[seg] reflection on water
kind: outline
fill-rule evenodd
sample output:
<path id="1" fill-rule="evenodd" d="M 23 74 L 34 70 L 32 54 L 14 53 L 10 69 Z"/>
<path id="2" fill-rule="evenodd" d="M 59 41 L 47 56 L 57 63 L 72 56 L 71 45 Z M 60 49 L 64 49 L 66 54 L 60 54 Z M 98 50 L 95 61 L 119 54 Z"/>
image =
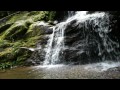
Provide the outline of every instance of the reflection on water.
<path id="1" fill-rule="evenodd" d="M 94 78 L 92 79 L 97 78 L 111 78 L 109 77 L 116 78 L 120 78 L 120 72 L 115 72 L 113 76 L 111 76 L 105 73 L 104 71 L 110 68 L 120 66 L 120 63 L 107 62 L 104 62 L 100 63 L 84 65 L 50 65 L 42 66 L 26 67 L 22 67 L 14 68 L 10 70 L 2 71 L 0 71 L 0 79 L 79 79 L 79 78 L 85 79 Z M 98 71 L 102 71 L 103 69 L 103 72 L 100 72 Z"/>

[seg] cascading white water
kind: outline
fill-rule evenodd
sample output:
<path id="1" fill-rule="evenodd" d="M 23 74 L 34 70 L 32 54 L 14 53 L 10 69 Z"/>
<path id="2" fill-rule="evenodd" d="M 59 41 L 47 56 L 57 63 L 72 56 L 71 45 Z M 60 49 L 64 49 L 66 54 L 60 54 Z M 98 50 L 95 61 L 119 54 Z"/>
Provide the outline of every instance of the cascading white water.
<path id="1" fill-rule="evenodd" d="M 57 63 L 59 60 L 59 54 L 62 49 L 64 46 L 64 32 L 65 28 L 64 25 L 66 24 L 61 23 L 59 24 L 54 27 L 52 27 L 53 29 L 53 33 L 50 37 L 49 41 L 48 42 L 48 46 L 46 47 L 49 47 L 45 50 L 47 51 L 45 58 L 44 65 L 53 64 Z M 64 28 L 61 28 L 62 27 Z"/>
<path id="2" fill-rule="evenodd" d="M 98 44 L 98 49 L 99 53 L 98 56 L 102 56 L 104 58 L 102 59 L 106 59 L 104 57 L 103 51 L 104 53 L 105 51 L 111 55 L 110 52 L 113 52 L 115 56 L 116 54 L 117 53 L 115 48 L 120 46 L 119 45 L 118 43 L 113 41 L 109 38 L 107 34 L 110 32 L 109 27 L 109 15 L 104 12 L 98 12 L 91 14 L 87 14 L 88 11 L 78 11 L 74 14 L 76 15 L 70 15 L 70 17 L 68 17 L 68 19 L 64 22 L 59 23 L 55 26 L 51 27 L 53 28 L 53 34 L 51 35 L 46 48 L 46 53 L 45 60 L 43 64 L 46 65 L 51 65 L 51 64 L 53 65 L 61 61 L 60 58 L 60 52 L 62 52 L 65 46 L 64 45 L 64 32 L 67 27 L 72 21 L 76 21 L 75 26 L 76 26 L 83 27 L 84 26 L 84 32 L 85 30 L 89 30 L 89 26 L 87 25 L 92 25 L 93 30 L 98 33 L 99 33 L 99 37 L 101 38 L 102 42 L 102 44 L 96 40 L 94 40 L 94 42 L 97 42 Z M 93 43 L 93 41 L 90 41 L 89 40 L 89 35 L 87 35 L 82 43 L 78 43 L 78 46 L 87 45 L 89 43 Z M 101 45 L 105 46 L 104 47 L 104 51 L 101 47 L 102 47 Z M 81 23 L 84 23 L 84 25 L 82 26 L 81 25 Z M 84 52 L 85 51 L 79 50 L 80 52 Z M 77 49 L 77 45 L 76 47 L 73 48 Z M 87 32 L 91 32 L 93 31 L 89 31 Z M 71 14 L 70 11 L 69 13 Z M 98 27 L 100 28 L 97 28 Z M 85 36 L 85 33 L 84 34 Z"/>

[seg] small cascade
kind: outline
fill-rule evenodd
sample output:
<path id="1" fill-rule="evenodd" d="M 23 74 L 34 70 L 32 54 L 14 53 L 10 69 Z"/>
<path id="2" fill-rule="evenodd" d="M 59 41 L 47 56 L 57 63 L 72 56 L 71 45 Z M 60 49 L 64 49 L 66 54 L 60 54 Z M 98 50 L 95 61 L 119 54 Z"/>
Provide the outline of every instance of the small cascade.
<path id="1" fill-rule="evenodd" d="M 48 43 L 47 47 L 48 47 L 46 50 L 47 53 L 46 54 L 45 58 L 44 65 L 53 64 L 55 64 L 60 61 L 59 59 L 59 55 L 62 50 L 64 47 L 64 33 L 65 27 L 63 23 L 61 23 L 56 26 L 51 28 L 53 28 L 53 34 L 51 35 L 49 40 Z M 61 28 L 62 27 L 64 28 Z"/>

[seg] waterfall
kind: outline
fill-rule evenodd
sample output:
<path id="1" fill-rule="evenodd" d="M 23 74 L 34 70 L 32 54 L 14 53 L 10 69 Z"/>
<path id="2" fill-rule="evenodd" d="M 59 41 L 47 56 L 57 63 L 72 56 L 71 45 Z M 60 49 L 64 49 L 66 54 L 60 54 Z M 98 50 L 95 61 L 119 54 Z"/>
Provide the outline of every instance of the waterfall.
<path id="1" fill-rule="evenodd" d="M 78 11 L 74 12 L 75 14 L 71 11 L 68 12 L 69 15 L 67 20 L 63 22 L 59 23 L 56 26 L 50 27 L 53 28 L 53 34 L 50 35 L 50 40 L 49 38 L 48 43 L 45 50 L 46 52 L 45 60 L 43 64 L 46 65 L 53 64 L 53 65 L 61 62 L 61 57 L 63 56 L 64 58 L 64 53 L 63 53 L 66 47 L 68 47 L 64 44 L 65 42 L 65 32 L 68 32 L 65 30 L 69 27 L 67 26 L 72 26 L 76 27 L 80 30 L 81 36 L 78 37 L 81 37 L 82 35 L 83 39 L 78 41 L 79 42 L 71 43 L 71 47 L 67 48 L 70 49 L 72 49 L 79 51 L 77 52 L 78 56 L 82 56 L 81 53 L 85 52 L 86 54 L 86 55 L 90 56 L 93 48 L 94 50 L 94 47 L 92 46 L 93 47 L 91 49 L 91 44 L 97 46 L 97 49 L 93 52 L 97 53 L 97 57 L 101 57 L 102 59 L 103 60 L 108 59 L 106 60 L 113 59 L 119 59 L 119 53 L 117 49 L 118 47 L 119 49 L 119 44 L 111 39 L 108 35 L 109 31 L 110 33 L 111 31 L 109 28 L 109 15 L 107 13 L 103 12 L 97 12 L 90 14 L 86 13 L 89 11 Z M 74 25 L 71 25 L 71 23 L 75 20 Z M 72 38 L 74 34 L 69 37 Z M 82 30 L 80 29 L 82 26 Z"/>
<path id="2" fill-rule="evenodd" d="M 53 28 L 53 33 L 50 37 L 49 41 L 48 42 L 48 47 L 47 45 L 48 49 L 47 47 L 46 51 L 47 52 L 45 58 L 44 65 L 53 64 L 55 64 L 60 61 L 59 58 L 59 54 L 62 49 L 63 49 L 64 45 L 64 34 L 65 26 L 64 25 L 66 24 L 62 23 L 61 23 L 57 25 L 51 28 Z"/>

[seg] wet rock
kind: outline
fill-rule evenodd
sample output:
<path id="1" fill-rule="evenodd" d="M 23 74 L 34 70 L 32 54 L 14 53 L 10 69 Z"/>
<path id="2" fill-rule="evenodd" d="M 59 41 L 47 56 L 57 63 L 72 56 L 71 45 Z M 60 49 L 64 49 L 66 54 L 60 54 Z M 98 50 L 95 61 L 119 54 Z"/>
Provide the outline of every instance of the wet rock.
<path id="1" fill-rule="evenodd" d="M 42 50 L 38 50 L 34 51 L 30 58 L 26 61 L 25 60 L 25 65 L 38 65 L 42 64 L 43 60 L 44 62 L 45 56 L 45 51 L 41 49 Z"/>
<path id="2" fill-rule="evenodd" d="M 59 23 L 58 22 L 57 19 L 56 21 L 49 21 L 47 22 L 51 25 L 55 25 Z"/>
<path id="3" fill-rule="evenodd" d="M 24 64 L 26 66 L 32 66 L 37 64 L 33 61 L 34 60 L 29 59 L 25 61 Z"/>
<path id="4" fill-rule="evenodd" d="M 38 24 L 41 22 L 37 22 L 37 23 L 31 25 L 27 33 L 26 32 L 26 36 L 31 37 L 36 35 L 40 36 L 39 35 L 52 34 L 53 33 L 53 29 L 51 28 L 49 27 L 51 26 L 46 25 L 42 25 Z"/>
<path id="5" fill-rule="evenodd" d="M 109 11 L 110 17 L 110 29 L 112 30 L 109 34 L 112 39 L 116 41 L 118 40 L 119 44 L 120 42 L 120 36 L 119 38 L 120 34 L 120 29 L 119 31 L 120 27 L 120 11 Z"/>

